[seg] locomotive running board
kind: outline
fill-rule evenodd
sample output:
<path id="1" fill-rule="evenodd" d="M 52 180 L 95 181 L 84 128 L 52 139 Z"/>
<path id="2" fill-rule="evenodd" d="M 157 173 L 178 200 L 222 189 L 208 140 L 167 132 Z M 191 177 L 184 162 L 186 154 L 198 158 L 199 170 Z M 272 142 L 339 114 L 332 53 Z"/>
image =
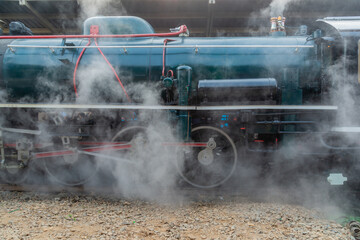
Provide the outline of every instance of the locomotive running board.
<path id="1" fill-rule="evenodd" d="M 15 128 L 6 128 L 0 127 L 0 131 L 16 133 L 24 134 L 35 135 L 40 135 L 41 133 L 41 131 L 37 130 L 19 129 Z"/>
<path id="2" fill-rule="evenodd" d="M 314 45 L 250 45 L 194 45 L 165 45 L 161 44 L 161 45 L 116 45 L 110 46 L 112 45 L 98 46 L 62 46 L 40 45 L 7 45 L 8 48 L 14 52 L 14 48 L 38 48 L 59 49 L 80 49 L 103 48 L 107 48 L 114 49 L 118 48 L 122 49 L 133 48 L 137 49 L 142 48 L 159 48 L 164 49 L 164 48 L 168 49 L 173 48 L 188 48 L 192 49 L 211 48 L 296 48 L 294 49 L 301 48 L 314 48 Z M 0 36 L 0 39 L 2 39 L 9 36 Z M 14 35 L 13 38 L 17 38 Z"/>
<path id="3" fill-rule="evenodd" d="M 233 106 L 198 106 L 197 105 L 196 110 L 338 110 L 337 106 L 314 105 L 235 105 Z"/>
<path id="4" fill-rule="evenodd" d="M 360 133 L 360 127 L 333 127 L 331 130 L 331 132 L 340 133 Z"/>
<path id="5" fill-rule="evenodd" d="M 109 104 L 105 105 L 67 104 L 25 104 L 10 103 L 6 104 L 0 104 L 0 108 L 24 108 L 47 109 L 94 109 L 127 110 L 182 110 L 193 111 L 197 110 L 201 111 L 218 110 L 328 110 L 333 111 L 338 110 L 338 106 L 324 105 L 240 105 L 218 106 L 178 106 L 156 105 L 113 105 Z"/>

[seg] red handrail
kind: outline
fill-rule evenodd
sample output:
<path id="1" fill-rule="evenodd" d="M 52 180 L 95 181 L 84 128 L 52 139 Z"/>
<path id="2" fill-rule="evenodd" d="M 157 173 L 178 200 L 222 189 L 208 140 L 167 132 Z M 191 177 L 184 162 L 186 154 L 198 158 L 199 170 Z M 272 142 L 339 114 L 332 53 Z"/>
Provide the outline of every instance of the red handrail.
<path id="1" fill-rule="evenodd" d="M 76 84 L 76 73 L 81 59 L 86 49 L 87 48 L 83 48 L 83 49 L 80 54 L 77 60 L 74 71 L 73 76 L 73 82 L 74 90 L 77 98 L 78 96 Z M 89 46 L 91 43 L 91 41 L 90 38 L 86 46 Z"/>
<path id="2" fill-rule="evenodd" d="M 107 58 L 106 57 L 102 51 L 99 47 L 98 42 L 97 44 L 97 39 L 95 38 L 94 40 L 95 44 L 98 48 L 98 50 L 111 69 L 113 72 L 120 85 L 124 92 L 127 98 L 128 102 L 132 102 L 130 97 L 127 92 L 122 82 L 119 77 L 114 68 Z M 74 74 L 74 82 L 75 80 L 75 72 Z"/>

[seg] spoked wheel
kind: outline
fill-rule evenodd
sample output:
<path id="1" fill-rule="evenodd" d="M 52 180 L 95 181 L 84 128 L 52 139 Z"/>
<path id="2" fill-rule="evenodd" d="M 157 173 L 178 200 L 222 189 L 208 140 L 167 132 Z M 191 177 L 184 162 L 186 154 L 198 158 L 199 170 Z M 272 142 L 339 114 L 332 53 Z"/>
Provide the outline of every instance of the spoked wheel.
<path id="1" fill-rule="evenodd" d="M 177 163 L 178 169 L 180 174 L 186 182 L 196 187 L 203 188 L 211 188 L 219 186 L 228 180 L 235 170 L 237 161 L 237 151 L 234 143 L 230 137 L 223 131 L 213 127 L 205 126 L 201 126 L 192 129 L 191 136 L 192 143 L 206 143 L 206 146 L 200 147 L 193 146 L 179 149 Z"/>
<path id="2" fill-rule="evenodd" d="M 79 153 L 74 154 L 66 156 L 54 157 L 47 158 L 43 160 L 46 173 L 53 179 L 57 182 L 64 185 L 69 186 L 76 186 L 81 185 L 87 182 L 97 173 L 99 164 L 98 163 L 99 159 L 96 159 L 95 157 Z"/>
<path id="3" fill-rule="evenodd" d="M 29 166 L 25 166 L 19 165 L 18 161 L 8 161 L 5 163 L 6 167 L 2 169 L 0 169 L 0 177 L 1 181 L 10 184 L 18 185 L 25 182 L 29 175 L 30 168 Z"/>
<path id="4" fill-rule="evenodd" d="M 136 158 L 141 157 L 142 156 L 139 155 L 145 151 L 144 147 L 148 144 L 148 140 L 146 132 L 146 128 L 141 126 L 131 126 L 125 128 L 121 130 L 112 138 L 112 142 L 123 143 L 130 143 L 132 147 L 126 150 L 121 150 L 121 153 L 124 159 L 128 161 L 132 161 L 132 163 L 137 163 Z"/>
<path id="5" fill-rule="evenodd" d="M 129 143 L 132 147 L 127 149 L 117 151 L 119 161 L 114 162 L 113 168 L 115 171 L 113 172 L 115 179 L 119 179 L 120 187 L 125 191 L 136 192 L 137 185 L 148 184 L 148 171 L 147 167 L 149 163 L 148 158 L 149 141 L 146 128 L 141 126 L 131 126 L 125 128 L 121 130 L 113 137 L 112 141 L 118 143 Z M 126 180 L 127 186 L 123 185 L 122 177 L 126 176 Z M 131 190 L 129 190 L 129 186 L 131 186 Z"/>

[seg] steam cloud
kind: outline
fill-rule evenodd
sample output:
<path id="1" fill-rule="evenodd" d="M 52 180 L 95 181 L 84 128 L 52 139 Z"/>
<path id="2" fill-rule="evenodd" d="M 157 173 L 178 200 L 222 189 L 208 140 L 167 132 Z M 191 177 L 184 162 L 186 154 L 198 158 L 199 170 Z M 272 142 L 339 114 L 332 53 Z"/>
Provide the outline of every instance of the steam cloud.
<path id="1" fill-rule="evenodd" d="M 141 128 L 128 141 L 133 141 L 138 148 L 128 151 L 116 153 L 110 153 L 121 161 L 110 161 L 106 159 L 97 158 L 102 170 L 107 173 L 111 172 L 114 178 L 113 190 L 124 196 L 163 201 L 173 200 L 182 196 L 176 190 L 178 175 L 175 162 L 177 160 L 173 148 L 165 148 L 159 143 L 168 141 L 173 142 L 177 141 L 172 125 L 167 121 L 167 114 L 163 112 L 153 112 L 141 111 L 137 121 L 146 125 L 146 131 Z M 79 90 L 79 97 L 76 103 L 102 103 L 110 100 L 114 102 L 125 101 L 124 94 L 103 59 L 99 58 L 94 60 L 89 66 L 79 68 L 78 76 Z M 286 194 L 280 190 L 281 183 L 270 180 L 260 188 L 257 184 L 262 174 L 262 170 L 256 165 L 249 166 L 241 162 L 241 169 L 230 186 L 238 186 L 246 182 L 251 189 L 266 198 L 273 199 L 274 195 L 285 197 L 303 197 L 307 201 L 314 199 L 311 195 L 320 189 L 325 192 L 329 190 L 321 184 L 317 184 L 301 179 L 301 183 L 296 190 Z M 132 93 L 137 101 L 149 105 L 159 105 L 159 93 L 156 85 L 138 84 L 131 84 L 132 75 L 126 77 L 120 76 L 125 83 L 127 90 Z M 118 10 L 114 11 L 113 4 L 121 5 L 120 1 L 104 0 L 78 0 L 82 10 L 82 19 L 100 14 L 111 14 L 118 15 L 126 13 L 125 8 L 119 14 Z M 304 150 L 311 152 L 314 148 L 310 145 L 299 146 L 295 143 L 291 143 L 282 150 L 289 157 L 298 157 L 298 161 L 274 157 L 273 162 L 279 167 L 274 172 L 275 176 L 283 166 L 286 160 L 290 172 L 298 169 L 305 164 L 307 159 L 299 157 Z M 343 106 L 354 106 L 354 88 L 350 85 L 343 85 L 330 94 L 335 104 L 341 96 Z M 288 5 L 301 0 L 274 0 L 268 7 L 260 11 L 261 17 L 266 17 L 282 15 Z M 344 112 L 339 119 L 344 125 L 353 124 L 359 119 L 352 107 L 342 108 Z M 340 62 L 328 69 L 328 75 L 332 76 L 331 80 L 334 86 L 344 77 L 340 74 L 344 68 Z M 57 89 L 58 85 L 52 81 L 51 78 L 38 78 L 44 88 Z M 117 132 L 108 133 L 107 139 L 112 139 Z M 22 115 L 24 123 L 28 120 L 28 116 Z M 40 100 L 46 100 L 49 96 L 40 96 Z M 101 178 L 92 180 L 91 184 L 97 181 L 102 182 Z M 0 100 L 7 96 L 0 92 Z M 58 103 L 62 99 L 57 99 L 52 103 Z M 240 177 L 247 181 L 237 181 Z M 30 99 L 22 99 L 24 103 Z M 44 129 L 40 124 L 39 129 Z M 48 140 L 49 135 L 43 140 Z M 154 144 L 143 144 L 149 142 Z M 84 169 L 90 171 L 93 169 Z"/>
<path id="2" fill-rule="evenodd" d="M 301 1 L 299 0 L 273 0 L 267 8 L 261 10 L 261 15 L 271 17 L 283 16 L 284 11 L 285 11 L 289 4 Z"/>
<path id="3" fill-rule="evenodd" d="M 175 161 L 179 161 L 176 156 L 174 147 L 164 147 L 162 143 L 171 142 L 176 142 L 177 140 L 173 129 L 167 120 L 167 114 L 164 112 L 150 112 L 144 111 L 139 114 L 139 121 L 145 124 L 142 128 L 134 129 L 135 133 L 131 140 L 133 147 L 130 151 L 119 152 L 118 158 L 124 158 L 133 162 L 135 164 L 130 164 L 119 161 L 113 162 L 111 168 L 104 171 L 111 171 L 115 178 L 115 183 L 113 187 L 115 191 L 126 197 L 133 197 L 164 202 L 178 200 L 182 195 L 176 192 L 177 186 L 178 174 Z M 152 104 L 157 100 L 153 97 L 158 95 L 156 93 L 137 85 L 137 89 L 144 88 L 141 92 L 145 94 L 145 104 Z"/>
<path id="4" fill-rule="evenodd" d="M 177 187 L 178 173 L 176 162 L 182 160 L 176 158 L 175 149 L 163 147 L 162 143 L 169 142 L 177 142 L 174 129 L 168 121 L 168 116 L 166 112 L 156 111 L 140 111 L 132 114 L 134 121 L 121 126 L 117 131 L 122 132 L 119 136 L 116 131 L 108 134 L 107 139 L 115 141 L 130 142 L 133 148 L 127 150 L 121 150 L 117 152 L 105 153 L 118 159 L 113 161 L 99 157 L 97 159 L 103 172 L 112 174 L 114 180 L 111 184 L 114 192 L 129 198 L 139 198 L 143 199 L 163 202 L 177 200 L 182 196 L 176 192 Z M 95 61 L 89 66 L 85 67 L 79 75 L 79 95 L 78 102 L 90 102 L 99 103 L 111 100 L 115 101 L 126 102 L 123 91 L 114 77 L 112 71 L 103 71 L 109 66 L 103 66 L 100 61 Z M 160 98 L 159 88 L 158 84 L 131 84 L 131 75 L 126 78 L 120 76 L 121 80 L 127 82 L 125 85 L 127 91 L 132 97 L 132 99 L 145 105 L 159 105 Z M 105 117 L 111 117 L 110 114 L 104 111 Z M 102 184 L 100 178 L 94 181 L 99 181 L 100 187 Z M 93 180 L 89 185 L 94 184 Z M 107 99 L 103 99 L 105 95 Z"/>
<path id="5" fill-rule="evenodd" d="M 277 201 L 282 200 L 293 202 L 299 202 L 308 206 L 319 208 L 328 216 L 333 217 L 346 215 L 343 210 L 351 206 L 352 199 L 347 199 L 343 192 L 346 187 L 341 188 L 342 193 L 334 194 L 335 189 L 326 181 L 325 172 L 318 171 L 314 172 L 314 163 L 320 160 L 313 156 L 304 154 L 305 153 L 313 152 L 317 153 L 319 149 L 318 145 L 312 143 L 317 143 L 318 139 L 310 139 L 306 137 L 297 141 L 292 141 L 281 147 L 280 152 L 268 161 L 271 162 L 271 173 L 266 181 L 259 181 L 263 172 L 254 165 L 247 166 L 239 172 L 248 181 L 248 189 L 255 190 L 255 195 L 259 195 L 261 199 L 265 199 Z M 324 104 L 334 105 L 339 107 L 336 122 L 336 126 L 357 126 L 360 118 L 357 101 L 359 94 L 357 83 L 357 75 L 349 72 L 344 66 L 344 58 L 340 58 L 332 65 L 325 69 L 326 81 L 331 90 L 323 103 Z M 270 27 L 270 17 L 284 16 L 284 13 L 290 5 L 300 2 L 300 0 L 273 0 L 267 7 L 251 14 L 249 22 L 249 30 L 251 35 L 268 35 Z M 344 168 L 344 161 L 352 156 L 342 156 L 344 157 L 337 166 L 335 163 L 331 172 L 345 174 L 349 170 L 360 169 L 360 163 L 354 161 L 350 167 L 351 169 Z M 358 141 L 359 134 L 349 132 L 341 135 L 343 146 L 349 146 Z M 331 157 L 332 150 L 323 150 L 323 156 Z M 353 59 L 348 57 L 346 61 L 348 65 L 356 65 Z M 259 156 L 251 156 L 253 162 L 259 162 Z M 285 177 L 290 177 L 284 183 Z M 241 176 L 236 176 L 238 180 Z"/>
<path id="6" fill-rule="evenodd" d="M 113 160 L 100 157 L 94 157 L 100 167 L 100 171 L 108 176 L 112 174 L 113 180 L 110 184 L 115 192 L 126 197 L 134 197 L 143 199 L 163 201 L 179 199 L 180 195 L 176 191 L 177 181 L 179 177 L 175 161 L 180 161 L 176 157 L 175 148 L 164 148 L 163 142 L 178 142 L 174 132 L 174 128 L 168 121 L 168 114 L 164 112 L 140 111 L 136 122 L 116 128 L 113 132 L 105 132 L 105 139 L 110 141 L 118 131 L 134 127 L 135 129 L 126 140 L 118 137 L 117 141 L 131 141 L 134 148 L 131 150 L 103 153 L 121 160 Z M 89 103 L 122 102 L 126 103 L 126 99 L 122 89 L 114 77 L 113 73 L 100 54 L 93 56 L 91 61 L 86 66 L 80 64 L 77 74 L 77 85 L 79 97 L 75 100 L 78 104 Z M 74 97 L 70 94 L 69 87 L 70 81 L 66 84 L 53 81 L 58 73 L 50 70 L 38 76 L 36 80 L 36 87 L 38 91 L 36 97 L 30 96 L 23 97 L 19 102 L 42 102 L 50 104 L 55 104 L 63 102 L 72 102 Z M 155 83 L 149 84 L 138 84 L 132 83 L 133 76 L 129 72 L 123 73 L 120 69 L 116 69 L 127 91 L 133 98 L 135 102 L 147 105 L 158 105 L 160 100 L 159 86 Z M 81 21 L 86 18 L 98 15 L 121 15 L 126 14 L 126 10 L 122 7 L 121 1 L 109 0 L 78 0 L 81 7 Z M 78 165 L 78 172 L 72 169 L 69 173 L 63 172 L 61 181 L 72 180 L 76 173 L 91 176 L 90 182 L 84 184 L 84 189 L 96 186 L 103 186 L 103 179 L 97 175 L 92 176 L 94 165 Z M 52 137 L 47 132 L 46 122 L 39 122 L 34 128 L 42 131 L 40 142 L 52 142 Z M 29 113 L 19 112 L 17 122 L 25 124 L 32 118 Z M 77 110 L 64 110 L 58 111 L 67 118 L 74 116 Z M 33 183 L 44 180 L 37 178 L 38 173 L 30 174 L 28 183 Z M 101 111 L 102 117 L 113 119 L 114 112 Z M 77 156 L 66 158 L 71 161 L 87 157 L 80 154 Z M 6 92 L 2 91 L 0 95 L 2 101 L 7 102 Z M 54 88 L 58 90 L 59 95 L 48 95 Z M 48 182 L 58 183 L 53 177 L 49 176 Z M 48 111 L 48 118 L 57 111 Z M 93 132 L 100 132 L 104 130 L 100 127 Z M 8 122 L 6 118 L 6 122 L 1 116 L 0 123 Z M 60 158 L 56 159 L 62 162 L 68 160 Z M 139 128 L 135 126 L 144 126 Z"/>
<path id="7" fill-rule="evenodd" d="M 271 17 L 284 16 L 284 12 L 290 4 L 298 2 L 300 2 L 300 0 L 273 0 L 269 5 L 268 7 L 264 8 L 259 11 L 254 12 L 250 14 L 250 18 L 248 23 L 249 25 L 249 31 L 250 35 L 255 36 L 260 35 L 264 35 L 269 33 L 270 26 L 270 22 L 269 22 Z"/>
<path id="8" fill-rule="evenodd" d="M 82 19 L 99 15 L 115 15 L 117 16 L 126 15 L 127 11 L 126 10 L 123 6 L 121 1 L 113 0 L 78 0 L 78 2 L 81 8 L 81 15 Z"/>
<path id="9" fill-rule="evenodd" d="M 112 172 L 114 179 L 113 188 L 115 192 L 128 197 L 144 198 L 150 200 L 163 200 L 175 197 L 180 197 L 175 192 L 178 175 L 175 162 L 177 160 L 173 148 L 165 148 L 160 144 L 165 141 L 177 142 L 174 134 L 173 129 L 167 120 L 168 118 L 167 114 L 163 112 L 152 112 L 142 111 L 136 117 L 139 124 L 134 123 L 124 127 L 119 130 L 135 128 L 130 130 L 132 137 L 126 140 L 132 141 L 134 148 L 131 150 L 120 151 L 111 155 L 120 159 L 120 161 L 110 161 L 99 158 L 97 159 L 101 164 L 101 169 L 105 172 Z M 109 67 L 102 58 L 94 58 L 90 65 L 80 69 L 78 73 L 79 93 L 78 103 L 86 103 L 91 102 L 95 103 L 112 102 L 126 102 L 126 98 L 122 90 Z M 121 80 L 125 86 L 127 91 L 132 97 L 133 101 L 147 105 L 158 105 L 160 95 L 157 84 L 153 83 L 151 86 L 147 84 L 136 84 L 132 83 L 132 74 L 122 72 L 117 69 L 115 70 L 120 73 Z M 122 5 L 121 1 L 109 0 L 78 0 L 81 7 L 81 18 L 84 19 L 99 15 L 126 15 L 126 10 Z M 107 139 L 113 138 L 116 133 L 112 132 Z M 145 128 L 136 128 L 142 124 Z M 131 161 L 132 163 L 128 163 L 125 161 Z"/>

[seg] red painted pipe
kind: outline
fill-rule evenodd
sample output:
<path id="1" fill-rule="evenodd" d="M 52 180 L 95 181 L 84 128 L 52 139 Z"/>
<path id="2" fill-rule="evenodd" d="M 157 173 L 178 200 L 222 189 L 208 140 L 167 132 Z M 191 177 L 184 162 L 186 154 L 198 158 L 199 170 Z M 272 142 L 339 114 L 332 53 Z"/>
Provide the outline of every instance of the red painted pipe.
<path id="1" fill-rule="evenodd" d="M 34 156 L 35 159 L 40 158 L 55 157 L 62 156 L 71 155 L 75 154 L 75 152 L 70 150 L 64 150 L 62 151 L 47 152 L 43 153 L 36 153 Z"/>
<path id="2" fill-rule="evenodd" d="M 179 31 L 176 32 L 164 33 L 140 34 L 135 34 L 115 35 L 51 35 L 25 36 L 0 36 L 0 39 L 51 39 L 78 38 L 127 38 L 148 37 L 175 37 L 179 35 L 179 34 L 186 33 L 187 29 L 186 25 L 181 25 Z"/>
<path id="3" fill-rule="evenodd" d="M 60 150 L 58 151 L 35 153 L 33 157 L 35 159 L 41 158 L 56 157 L 76 154 L 76 151 L 68 150 Z M 116 145 L 107 146 L 99 147 L 87 148 L 81 149 L 82 151 L 89 152 L 100 152 L 104 151 L 113 150 L 128 149 L 132 147 L 130 144 L 118 144 Z"/>
<path id="4" fill-rule="evenodd" d="M 83 151 L 88 152 L 99 152 L 104 151 L 113 150 L 128 149 L 132 147 L 132 145 L 130 144 L 121 144 L 116 145 L 106 146 L 96 147 L 80 149 Z"/>
<path id="5" fill-rule="evenodd" d="M 86 48 L 83 48 L 83 49 L 80 54 L 77 60 L 74 71 L 73 76 L 73 84 L 76 97 L 78 97 L 77 89 L 76 84 L 76 73 L 81 59 L 83 55 L 86 50 Z M 91 40 L 89 39 L 88 43 L 85 45 L 88 46 L 91 44 Z"/>
<path id="6" fill-rule="evenodd" d="M 132 147 L 132 145 L 130 144 L 118 143 L 110 143 L 114 145 L 108 145 L 102 146 L 103 143 L 99 142 L 101 143 L 94 143 L 94 145 L 101 145 L 98 147 L 92 147 L 80 149 L 83 151 L 88 152 L 101 152 L 105 151 L 114 150 L 128 149 Z M 33 157 L 33 159 L 45 158 L 52 157 L 58 157 L 63 156 L 72 155 L 76 154 L 76 151 L 68 150 L 58 150 L 60 151 L 45 152 L 35 153 Z M 206 147 L 208 143 L 192 143 L 174 142 L 170 142 L 168 143 L 162 143 L 163 146 L 180 146 L 199 147 Z"/>
<path id="7" fill-rule="evenodd" d="M 111 63 L 109 61 L 104 54 L 101 49 L 100 49 L 96 39 L 96 37 L 94 41 L 95 43 L 95 44 L 98 48 L 98 50 L 111 69 L 119 83 L 125 94 L 127 98 L 128 102 L 132 102 L 130 97 L 127 92 L 123 84 L 115 70 Z M 74 74 L 74 83 L 75 81 L 75 72 Z M 75 84 L 74 86 L 76 86 Z"/>

